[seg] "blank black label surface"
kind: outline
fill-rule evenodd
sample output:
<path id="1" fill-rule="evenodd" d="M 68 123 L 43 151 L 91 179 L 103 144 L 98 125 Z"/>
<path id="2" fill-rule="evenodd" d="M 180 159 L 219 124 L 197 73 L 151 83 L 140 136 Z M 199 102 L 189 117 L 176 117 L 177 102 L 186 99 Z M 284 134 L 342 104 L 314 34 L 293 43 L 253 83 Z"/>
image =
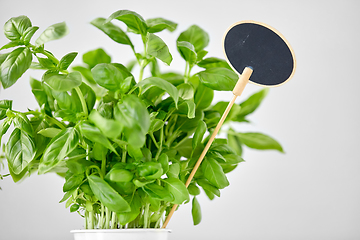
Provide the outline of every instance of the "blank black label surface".
<path id="1" fill-rule="evenodd" d="M 294 69 L 294 58 L 287 43 L 276 33 L 272 30 L 262 25 L 254 23 L 240 23 L 240 24 L 233 26 L 227 33 L 224 39 L 224 49 L 228 60 L 235 70 L 239 73 L 241 73 L 245 67 L 250 66 L 253 68 L 253 73 L 250 78 L 250 81 L 261 85 L 274 86 L 281 84 L 288 80 L 292 76 Z"/>

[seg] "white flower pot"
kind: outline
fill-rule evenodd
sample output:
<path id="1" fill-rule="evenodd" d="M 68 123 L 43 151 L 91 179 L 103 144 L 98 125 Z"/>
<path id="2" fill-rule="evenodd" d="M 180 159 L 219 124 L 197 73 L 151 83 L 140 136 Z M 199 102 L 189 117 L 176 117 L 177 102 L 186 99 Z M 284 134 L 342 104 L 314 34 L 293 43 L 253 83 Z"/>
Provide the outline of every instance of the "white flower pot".
<path id="1" fill-rule="evenodd" d="M 73 230 L 70 232 L 74 234 L 74 240 L 168 240 L 168 235 L 171 231 L 167 229 L 95 229 L 93 230 Z"/>

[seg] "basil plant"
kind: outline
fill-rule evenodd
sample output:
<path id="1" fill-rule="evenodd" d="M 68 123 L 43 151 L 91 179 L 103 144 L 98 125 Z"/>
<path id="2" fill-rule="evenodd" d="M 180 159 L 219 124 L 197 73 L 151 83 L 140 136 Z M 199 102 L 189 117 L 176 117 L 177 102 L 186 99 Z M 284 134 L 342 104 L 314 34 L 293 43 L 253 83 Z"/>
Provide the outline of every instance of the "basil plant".
<path id="1" fill-rule="evenodd" d="M 3 91 L 15 84 L 28 69 L 35 69 L 44 72 L 41 79 L 30 78 L 31 90 L 40 108 L 22 112 L 12 108 L 12 100 L 6 99 L 0 100 L 0 139 L 5 134 L 9 135 L 8 141 L 3 144 L 1 158 L 7 161 L 9 174 L 0 175 L 1 178 L 9 176 L 15 183 L 35 173 L 41 174 L 53 172 L 65 178 L 63 188 L 64 196 L 61 200 L 73 212 L 78 212 L 85 220 L 85 228 L 160 228 L 172 205 L 191 203 L 193 220 L 195 225 L 201 221 L 201 211 L 197 197 L 202 190 L 211 199 L 220 196 L 220 190 L 230 185 L 226 174 L 234 170 L 242 160 L 243 145 L 256 149 L 273 149 L 283 152 L 282 147 L 275 139 L 263 134 L 254 132 L 240 133 L 227 126 L 227 138 L 216 138 L 188 188 L 184 184 L 226 107 L 228 102 L 213 103 L 214 91 L 231 91 L 239 77 L 224 60 L 213 57 L 206 57 L 209 35 L 197 25 L 192 25 L 177 37 L 176 44 L 178 53 L 170 53 L 168 46 L 157 34 L 165 30 L 172 32 L 178 27 L 174 22 L 161 18 L 146 19 L 131 10 L 119 10 L 107 18 L 96 18 L 90 23 L 117 43 L 130 46 L 134 54 L 134 60 L 126 65 L 112 61 L 110 55 L 100 48 L 85 53 L 82 57 L 84 65 L 70 66 L 79 53 L 72 51 L 59 59 L 44 47 L 47 42 L 64 37 L 69 31 L 64 22 L 54 24 L 43 31 L 34 42 L 32 37 L 39 29 L 25 16 L 13 17 L 4 24 L 4 34 L 10 42 L 0 48 L 0 78 Z M 248 123 L 247 116 L 255 110 L 267 94 L 267 90 L 260 90 L 239 105 L 234 105 L 226 120 L 226 124 L 233 122 Z M 170 65 L 175 56 L 184 59 L 184 73 L 160 71 L 160 65 Z M 134 47 L 129 35 L 141 38 L 143 46 Z M 127 27 L 126 32 L 116 25 L 117 20 L 123 22 Z M 150 74 L 144 79 L 144 71 L 147 67 Z M 193 73 L 194 66 L 201 71 Z"/>

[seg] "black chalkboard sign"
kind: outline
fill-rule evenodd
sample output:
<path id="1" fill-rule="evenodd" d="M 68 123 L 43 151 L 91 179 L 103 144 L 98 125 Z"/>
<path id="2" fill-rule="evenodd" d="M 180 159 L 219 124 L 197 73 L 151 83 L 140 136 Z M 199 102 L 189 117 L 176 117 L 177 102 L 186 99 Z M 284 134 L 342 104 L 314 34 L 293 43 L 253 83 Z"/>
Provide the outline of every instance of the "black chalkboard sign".
<path id="1" fill-rule="evenodd" d="M 295 69 L 295 56 L 290 46 L 283 36 L 274 29 L 264 24 L 252 21 L 243 21 L 235 24 L 230 27 L 224 36 L 223 43 L 225 55 L 230 65 L 240 74 L 246 66 L 254 69 L 249 81 L 259 85 L 269 87 L 278 86 L 286 82 L 293 76 Z"/>

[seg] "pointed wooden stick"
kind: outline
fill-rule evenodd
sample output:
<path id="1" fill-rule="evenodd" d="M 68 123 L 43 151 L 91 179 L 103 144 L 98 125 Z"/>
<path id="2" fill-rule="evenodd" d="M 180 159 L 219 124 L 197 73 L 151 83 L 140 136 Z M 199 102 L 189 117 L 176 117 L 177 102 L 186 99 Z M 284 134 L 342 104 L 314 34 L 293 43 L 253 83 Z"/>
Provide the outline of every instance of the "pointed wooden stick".
<path id="1" fill-rule="evenodd" d="M 224 122 L 234 103 L 237 97 L 241 95 L 246 85 L 249 81 L 249 79 L 253 71 L 251 67 L 245 67 L 236 85 L 233 90 L 234 95 L 232 99 L 229 103 L 220 120 L 211 136 L 204 149 L 195 165 L 186 182 L 185 185 L 187 187 L 189 186 L 194 176 L 202 161 L 210 147 L 217 134 Z M 174 204 L 172 208 L 167 217 L 162 227 L 162 228 L 166 228 L 166 227 L 170 220 L 173 214 L 178 206 L 178 204 Z"/>

